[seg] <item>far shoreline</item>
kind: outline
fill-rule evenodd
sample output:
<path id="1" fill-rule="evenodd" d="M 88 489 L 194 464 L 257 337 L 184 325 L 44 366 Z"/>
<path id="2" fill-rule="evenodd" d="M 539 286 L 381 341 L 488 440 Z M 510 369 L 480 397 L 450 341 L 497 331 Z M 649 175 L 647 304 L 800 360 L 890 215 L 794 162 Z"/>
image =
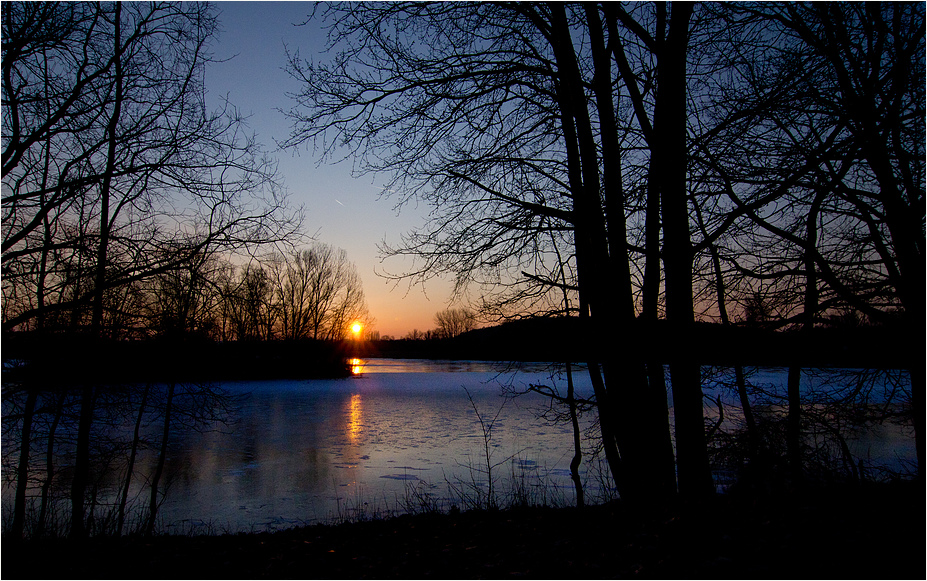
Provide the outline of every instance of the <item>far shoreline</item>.
<path id="1" fill-rule="evenodd" d="M 120 341 L 94 338 L 84 334 L 9 332 L 3 334 L 3 360 L 8 371 L 15 362 L 34 361 L 33 372 L 46 384 L 168 382 L 208 382 L 245 380 L 350 378 L 352 358 L 367 358 L 522 362 L 583 363 L 613 359 L 617 352 L 627 359 L 645 356 L 659 362 L 686 361 L 704 365 L 824 368 L 828 367 L 902 369 L 924 358 L 923 341 L 906 337 L 891 326 L 845 329 L 819 328 L 803 333 L 742 326 L 697 323 L 684 332 L 662 323 L 646 327 L 639 323 L 625 330 L 588 330 L 579 319 L 529 319 L 476 329 L 453 338 L 325 341 L 308 339 L 286 340 L 215 341 L 199 335 L 167 336 Z"/>

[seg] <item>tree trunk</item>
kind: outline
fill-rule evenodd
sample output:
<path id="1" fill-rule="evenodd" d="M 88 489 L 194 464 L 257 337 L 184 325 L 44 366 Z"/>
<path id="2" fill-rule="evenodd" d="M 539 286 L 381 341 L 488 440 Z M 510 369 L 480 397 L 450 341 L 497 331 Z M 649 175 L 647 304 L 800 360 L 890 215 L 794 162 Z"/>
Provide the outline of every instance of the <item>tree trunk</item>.
<path id="1" fill-rule="evenodd" d="M 612 223 L 607 226 L 600 195 L 599 152 L 582 88 L 582 83 L 563 4 L 549 4 L 551 19 L 551 40 L 559 72 L 557 91 L 568 158 L 568 175 L 573 201 L 574 228 L 578 281 L 581 294 L 596 325 L 610 329 L 621 328 L 634 321 L 629 274 L 621 275 L 628 268 L 625 245 L 617 235 L 623 222 L 620 184 L 615 183 L 614 166 L 609 174 L 606 205 L 611 208 Z M 667 486 L 660 480 L 667 472 L 661 469 L 660 437 L 651 418 L 657 415 L 648 396 L 644 366 L 623 352 L 625 345 L 615 345 L 601 352 L 604 380 L 596 374 L 592 375 L 603 436 L 615 438 L 617 449 L 609 460 L 621 497 L 627 500 L 650 502 L 664 495 Z M 608 122 L 612 108 L 604 94 L 604 84 L 611 85 L 607 64 L 600 64 L 598 70 L 598 108 Z M 612 140 L 603 152 L 610 163 L 618 160 L 617 143 Z M 602 39 L 597 36 L 597 60 L 608 59 L 608 53 L 602 46 Z M 598 370 L 598 366 L 590 366 L 590 373 Z M 596 22 L 597 11 L 589 17 Z M 617 387 L 622 386 L 619 403 Z"/>
<path id="2" fill-rule="evenodd" d="M 56 403 L 55 414 L 48 432 L 46 450 L 46 476 L 42 486 L 40 506 L 40 512 L 37 526 L 36 537 L 40 537 L 44 534 L 48 507 L 48 498 L 54 475 L 54 446 L 55 436 L 63 411 L 64 402 L 68 393 L 62 390 Z"/>
<path id="3" fill-rule="evenodd" d="M 603 448 L 615 487 L 618 491 L 620 496 L 624 497 L 628 496 L 628 475 L 623 465 L 622 458 L 617 443 L 617 438 L 614 429 L 616 423 L 611 412 L 609 397 L 598 361 L 589 361 L 587 364 L 596 401 L 596 407 L 598 411 L 600 431 L 603 443 Z"/>
<path id="4" fill-rule="evenodd" d="M 95 338 L 100 338 L 103 333 L 103 296 L 105 288 L 107 253 L 110 226 L 109 207 L 111 183 L 115 169 L 116 133 L 123 96 L 123 74 L 121 57 L 117 57 L 115 63 L 115 93 L 113 109 L 107 128 L 108 149 L 106 167 L 100 189 L 101 202 L 100 219 L 100 237 L 98 249 L 91 319 L 91 335 Z M 75 538 L 85 536 L 84 517 L 84 498 L 89 472 L 89 446 L 93 415 L 94 387 L 86 384 L 82 394 L 75 463 L 75 471 L 71 489 L 72 515 L 71 536 Z M 121 4 L 117 2 L 114 8 L 114 51 L 118 56 L 121 52 Z"/>
<path id="5" fill-rule="evenodd" d="M 103 298 L 106 281 L 106 271 L 110 230 L 112 223 L 110 216 L 110 204 L 112 181 L 115 173 L 117 138 L 117 130 L 120 117 L 123 97 L 123 71 L 121 53 L 121 5 L 117 2 L 114 7 L 114 52 L 117 56 L 115 60 L 115 92 L 112 113 L 106 128 L 108 145 L 106 166 L 100 188 L 100 228 L 99 239 L 91 320 L 91 332 L 94 337 L 102 336 Z"/>
<path id="6" fill-rule="evenodd" d="M 693 9 L 689 3 L 673 3 L 668 33 L 659 55 L 657 109 L 654 127 L 655 141 L 652 154 L 661 158 L 661 206 L 663 222 L 666 314 L 676 345 L 670 364 L 674 405 L 678 480 L 680 494 L 688 498 L 700 498 L 711 494 L 713 489 L 707 452 L 699 365 L 689 360 L 681 352 L 689 341 L 697 340 L 692 335 L 694 316 L 692 271 L 693 253 L 689 232 L 687 184 L 686 119 L 686 64 L 688 25 Z"/>
<path id="7" fill-rule="evenodd" d="M 607 384 L 625 386 L 620 392 L 621 405 L 618 409 L 619 447 L 627 470 L 634 474 L 633 480 L 637 485 L 636 498 L 658 501 L 667 500 L 675 491 L 675 479 L 665 387 L 648 381 L 646 364 L 628 351 L 625 345 L 614 345 L 610 351 L 611 357 L 604 369 Z M 606 239 L 608 254 L 608 288 L 613 299 L 603 297 L 603 301 L 615 300 L 607 311 L 608 328 L 630 328 L 634 323 L 634 304 L 626 236 L 625 204 L 621 172 L 621 154 L 612 96 L 613 89 L 611 60 L 597 6 L 585 4 L 595 73 L 593 84 L 599 121 L 603 164 L 603 185 L 606 213 Z"/>
<path id="8" fill-rule="evenodd" d="M 748 452 L 750 460 L 755 463 L 758 460 L 761 441 L 747 391 L 744 369 L 740 364 L 734 367 L 737 390 L 747 428 L 748 444 Z"/>
<path id="9" fill-rule="evenodd" d="M 167 453 L 169 440 L 172 406 L 176 383 L 171 383 L 168 389 L 168 393 L 165 408 L 164 425 L 160 450 L 156 469 L 151 482 L 151 490 L 149 506 L 149 517 L 146 528 L 145 534 L 149 536 L 153 534 L 159 504 L 158 501 L 158 490 L 160 481 L 163 471 Z"/>
<path id="10" fill-rule="evenodd" d="M 124 525 L 126 506 L 134 469 L 134 465 L 140 440 L 140 429 L 143 418 L 150 386 L 147 383 L 144 388 L 134 429 L 133 439 L 129 458 L 127 466 L 124 485 L 120 499 L 117 518 L 117 536 L 122 536 Z"/>
<path id="11" fill-rule="evenodd" d="M 558 81 L 558 98 L 567 159 L 568 178 L 574 201 L 574 211 L 576 215 L 574 226 L 574 243 L 576 256 L 579 303 L 579 316 L 582 330 L 591 328 L 589 303 L 590 297 L 596 295 L 596 270 L 603 267 L 601 263 L 597 267 L 592 252 L 593 245 L 588 226 L 589 219 L 584 204 L 582 165 L 573 111 L 572 98 L 563 86 L 571 78 L 564 78 Z M 620 492 L 622 488 L 622 480 L 624 476 L 617 447 L 609 398 L 598 362 L 591 359 L 587 362 L 599 417 L 599 424 L 604 450 L 611 474 Z M 564 52 L 564 48 L 558 46 L 554 49 L 557 54 Z M 557 5 L 551 9 L 556 13 Z"/>
<path id="12" fill-rule="evenodd" d="M 577 508 L 584 508 L 584 493 L 582 483 L 579 472 L 579 468 L 582 458 L 581 434 L 577 414 L 577 407 L 575 397 L 571 363 L 567 362 L 566 367 L 568 386 L 567 398 L 573 433 L 574 454 L 570 464 L 571 478 L 574 484 L 576 495 L 576 502 Z"/>
<path id="13" fill-rule="evenodd" d="M 38 395 L 38 389 L 34 386 L 27 386 L 27 396 L 23 414 L 20 455 L 17 471 L 17 483 L 14 501 L 14 511 L 12 525 L 12 533 L 14 540 L 20 540 L 24 537 L 26 490 L 28 486 L 29 474 L 29 460 L 31 444 L 31 432 L 35 407 Z"/>
<path id="14" fill-rule="evenodd" d="M 812 201 L 807 217 L 804 256 L 805 285 L 801 321 L 801 331 L 804 335 L 813 329 L 815 316 L 818 306 L 817 275 L 814 257 L 816 250 L 818 235 L 818 217 L 824 197 L 823 191 L 818 191 Z M 801 394 L 800 390 L 801 374 L 801 366 L 794 365 L 789 367 L 787 384 L 788 410 L 786 442 L 788 463 L 793 485 L 801 486 L 803 479 L 803 473 L 801 447 Z"/>
<path id="15" fill-rule="evenodd" d="M 925 377 L 923 362 L 922 360 L 920 364 L 916 364 L 908 369 L 911 382 L 911 402 L 914 409 L 914 419 L 915 441 L 917 463 L 918 467 L 917 476 L 923 484 L 924 477 L 923 456 L 924 448 L 923 435 L 922 431 L 924 426 L 925 416 L 924 404 L 922 399 Z"/>
<path id="16" fill-rule="evenodd" d="M 787 385 L 787 396 L 788 406 L 787 410 L 786 443 L 787 458 L 789 470 L 793 485 L 799 485 L 802 479 L 801 436 L 801 403 L 800 390 L 801 366 L 793 365 L 788 368 Z"/>
<path id="17" fill-rule="evenodd" d="M 69 536 L 74 539 L 84 537 L 86 533 L 84 519 L 84 497 L 89 477 L 91 429 L 94 411 L 94 387 L 86 384 L 82 389 L 80 403 L 80 412 L 75 457 L 74 473 L 71 488 L 71 526 Z"/>

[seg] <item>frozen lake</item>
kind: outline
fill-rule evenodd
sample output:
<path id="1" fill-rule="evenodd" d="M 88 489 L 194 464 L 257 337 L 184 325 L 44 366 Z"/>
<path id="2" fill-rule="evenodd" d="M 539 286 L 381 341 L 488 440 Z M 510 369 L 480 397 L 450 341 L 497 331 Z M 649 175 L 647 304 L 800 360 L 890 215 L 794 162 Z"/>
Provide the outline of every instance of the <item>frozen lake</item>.
<path id="1" fill-rule="evenodd" d="M 263 530 L 327 520 L 333 517 L 381 514 L 397 509 L 411 497 L 423 495 L 448 507 L 456 503 L 453 487 L 469 490 L 475 484 L 487 490 L 484 431 L 474 406 L 486 425 L 493 422 L 489 449 L 493 480 L 501 502 L 517 481 L 530 487 L 528 492 L 540 500 L 572 504 L 575 499 L 568 466 L 573 453 L 570 424 L 552 424 L 538 418 L 538 412 L 548 400 L 534 393 L 506 400 L 502 386 L 523 390 L 531 382 L 550 382 L 550 375 L 541 364 L 512 368 L 484 362 L 441 362 L 414 360 L 356 360 L 355 377 L 342 380 L 223 382 L 222 387 L 231 393 L 245 396 L 237 422 L 204 433 L 188 432 L 178 435 L 165 473 L 173 483 L 161 513 L 165 529 Z M 576 373 L 577 389 L 589 392 L 588 374 Z"/>
<path id="2" fill-rule="evenodd" d="M 572 429 L 568 423 L 553 424 L 539 417 L 550 401 L 535 393 L 507 399 L 503 392 L 524 391 L 528 384 L 555 382 L 565 394 L 565 377 L 553 377 L 546 364 L 523 364 L 515 368 L 487 362 L 371 359 L 354 361 L 356 377 L 343 380 L 272 381 L 224 383 L 222 387 L 234 394 L 246 395 L 238 422 L 221 431 L 183 434 L 167 472 L 174 482 L 161 514 L 165 528 L 185 530 L 208 526 L 222 530 L 262 530 L 328 520 L 334 517 L 370 516 L 398 510 L 422 494 L 446 508 L 460 503 L 459 493 L 487 492 L 483 426 L 493 422 L 489 450 L 494 490 L 503 505 L 517 488 L 536 500 L 571 505 L 576 502 L 568 467 L 573 454 Z M 853 454 L 871 464 L 886 464 L 899 471 L 914 458 L 913 437 L 895 425 L 882 425 L 846 440 Z M 764 393 L 770 403 L 785 395 L 787 372 L 782 369 L 755 370 L 750 379 L 756 397 Z M 723 375 L 709 378 L 705 372 L 706 418 L 718 418 L 718 408 L 711 398 L 727 399 L 726 418 L 736 417 L 740 411 L 730 405 L 734 397 Z M 804 397 L 830 393 L 835 383 L 861 381 L 856 375 L 807 372 L 803 379 Z M 588 501 L 605 498 L 599 466 L 585 457 L 581 468 Z M 584 369 L 573 374 L 578 396 L 592 395 L 588 374 Z M 883 401 L 887 388 L 883 377 L 872 378 L 872 401 Z M 585 431 L 594 431 L 590 417 L 580 422 Z"/>
<path id="3" fill-rule="evenodd" d="M 235 402 L 228 422 L 194 423 L 191 400 L 178 399 L 172 417 L 164 470 L 159 485 L 158 531 L 182 533 L 212 533 L 271 530 L 344 518 L 369 518 L 434 507 L 444 510 L 486 502 L 489 489 L 487 454 L 495 500 L 502 506 L 520 501 L 573 506 L 576 497 L 568 469 L 573 453 L 572 428 L 568 422 L 552 423 L 541 416 L 551 401 L 535 392 L 507 398 L 533 384 L 555 384 L 564 395 L 567 381 L 543 363 L 508 365 L 488 362 L 373 359 L 352 361 L 354 377 L 335 380 L 288 380 L 224 382 L 218 385 Z M 870 423 L 859 429 L 844 423 L 832 431 L 834 405 L 851 414 L 905 410 L 909 386 L 906 373 L 844 370 L 805 370 L 802 377 L 803 415 L 813 422 L 802 429 L 806 442 L 830 468 L 858 470 L 868 478 L 913 470 L 915 453 L 912 429 L 903 422 Z M 94 423 L 94 480 L 89 494 L 95 521 L 102 530 L 110 530 L 123 487 L 133 430 L 139 425 L 141 441 L 127 500 L 127 531 L 137 529 L 140 515 L 148 514 L 151 477 L 156 471 L 164 422 L 165 386 L 152 386 L 147 405 L 138 405 L 143 385 L 120 391 L 101 391 Z M 34 520 L 43 482 L 47 482 L 45 443 L 58 418 L 47 523 L 66 531 L 78 392 L 53 392 L 42 396 L 33 433 L 29 518 Z M 707 428 L 721 420 L 722 432 L 733 433 L 743 416 L 730 369 L 702 368 Z M 784 417 L 787 370 L 750 368 L 748 378 L 751 403 L 756 414 L 765 414 L 773 432 Z M 581 470 L 587 502 L 600 502 L 612 494 L 603 483 L 602 465 L 588 454 L 595 441 L 586 438 Z M 15 424 L 8 424 L 4 439 L 3 526 L 8 527 L 17 458 Z M 576 369 L 573 375 L 578 397 L 592 395 L 587 370 Z M 714 473 L 719 489 L 732 482 L 738 468 L 722 463 Z M 596 435 L 593 413 L 580 420 L 584 435 Z M 14 403 L 4 399 L 4 418 L 10 418 Z M 198 397 L 194 387 L 184 397 Z"/>

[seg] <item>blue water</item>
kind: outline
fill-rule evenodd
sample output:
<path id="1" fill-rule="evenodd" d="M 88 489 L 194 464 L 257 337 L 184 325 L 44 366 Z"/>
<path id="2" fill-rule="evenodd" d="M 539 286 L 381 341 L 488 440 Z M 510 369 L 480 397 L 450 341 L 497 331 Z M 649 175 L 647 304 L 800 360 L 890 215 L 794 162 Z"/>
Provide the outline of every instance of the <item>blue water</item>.
<path id="1" fill-rule="evenodd" d="M 209 529 L 215 531 L 263 530 L 346 517 L 382 516 L 425 498 L 446 509 L 461 502 L 454 490 L 467 492 L 474 498 L 488 491 L 489 474 L 497 500 L 504 503 L 517 484 L 528 484 L 522 492 L 542 502 L 575 503 L 568 467 L 573 453 L 570 424 L 552 424 L 537 416 L 550 402 L 536 393 L 507 398 L 513 390 L 524 391 L 529 383 L 551 382 L 543 364 L 513 368 L 485 362 L 441 362 L 406 360 L 370 360 L 356 363 L 356 377 L 340 380 L 226 382 L 221 387 L 234 394 L 246 396 L 237 423 L 201 433 L 180 433 L 166 471 L 173 484 L 161 512 L 165 530 Z M 577 389 L 589 391 L 587 375 L 577 374 Z M 593 474 L 589 474 L 591 488 L 597 486 Z"/>
<path id="2" fill-rule="evenodd" d="M 338 519 L 373 518 L 428 508 L 470 507 L 493 500 L 501 505 L 522 501 L 573 506 L 576 498 L 568 469 L 574 450 L 570 423 L 550 421 L 551 401 L 535 393 L 524 394 L 532 384 L 555 385 L 565 395 L 566 379 L 542 363 L 509 365 L 488 362 L 371 359 L 352 361 L 354 377 L 336 380 L 291 380 L 224 382 L 220 386 L 238 402 L 229 422 L 194 426 L 178 418 L 172 424 L 169 451 L 160 490 L 166 493 L 159 511 L 158 531 L 204 533 L 271 530 Z M 909 396 L 905 373 L 870 373 L 857 370 L 807 370 L 802 375 L 803 412 L 810 417 L 818 414 L 814 428 L 805 430 L 806 442 L 833 454 L 837 460 L 849 449 L 855 465 L 862 460 L 872 476 L 882 469 L 901 472 L 914 467 L 915 450 L 912 429 L 892 422 L 853 428 L 841 423 L 839 439 L 825 428 L 830 419 L 821 415 L 824 405 L 852 395 L 853 404 L 899 409 Z M 702 368 L 706 420 L 733 429 L 742 417 L 731 370 Z M 158 414 L 144 423 L 151 446 L 140 453 L 129 501 L 130 514 L 145 515 L 163 424 Z M 758 413 L 786 410 L 786 369 L 749 369 L 751 403 Z M 604 483 L 603 463 L 590 455 L 597 431 L 592 414 L 582 419 L 584 455 L 581 471 L 588 502 L 602 501 L 615 495 Z M 58 433 L 60 476 L 56 477 L 57 515 L 67 515 L 67 468 L 72 450 L 65 417 Z M 100 483 L 96 512 L 100 519 L 115 506 L 125 461 L 116 460 Z M 129 417 L 111 421 L 101 416 L 95 420 L 95 429 L 115 443 L 130 441 L 135 419 Z M 592 396 L 587 371 L 578 368 L 573 374 L 578 397 Z M 33 450 L 34 483 L 44 479 L 44 449 L 38 441 Z M 15 465 L 14 440 L 4 439 L 4 476 Z M 4 527 L 8 526 L 13 480 L 6 478 L 3 487 Z M 721 490 L 734 474 L 714 473 Z M 28 494 L 38 498 L 38 483 Z"/>

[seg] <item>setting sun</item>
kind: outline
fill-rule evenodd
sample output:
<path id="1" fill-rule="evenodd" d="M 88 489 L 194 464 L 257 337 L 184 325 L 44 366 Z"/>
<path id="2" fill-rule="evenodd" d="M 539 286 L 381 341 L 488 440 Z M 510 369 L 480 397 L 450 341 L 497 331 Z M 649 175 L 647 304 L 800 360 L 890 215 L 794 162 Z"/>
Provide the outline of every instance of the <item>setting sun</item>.
<path id="1" fill-rule="evenodd" d="M 359 323 L 355 322 L 352 326 L 352 331 L 356 336 L 360 333 L 362 329 L 362 325 Z"/>

